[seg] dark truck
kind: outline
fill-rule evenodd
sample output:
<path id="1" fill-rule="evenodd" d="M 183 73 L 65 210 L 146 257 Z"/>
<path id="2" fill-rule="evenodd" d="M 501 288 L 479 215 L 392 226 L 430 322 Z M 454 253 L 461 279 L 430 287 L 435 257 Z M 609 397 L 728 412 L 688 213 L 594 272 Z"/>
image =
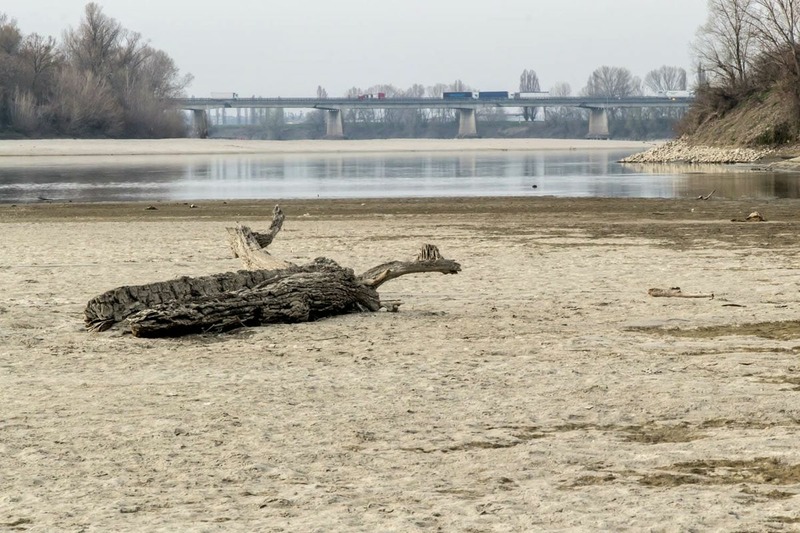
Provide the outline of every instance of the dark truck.
<path id="1" fill-rule="evenodd" d="M 442 95 L 443 99 L 476 99 L 479 97 L 479 93 L 474 91 L 455 91 L 451 92 L 443 92 Z"/>
<path id="2" fill-rule="evenodd" d="M 478 99 L 509 99 L 509 91 L 480 91 L 478 94 Z"/>

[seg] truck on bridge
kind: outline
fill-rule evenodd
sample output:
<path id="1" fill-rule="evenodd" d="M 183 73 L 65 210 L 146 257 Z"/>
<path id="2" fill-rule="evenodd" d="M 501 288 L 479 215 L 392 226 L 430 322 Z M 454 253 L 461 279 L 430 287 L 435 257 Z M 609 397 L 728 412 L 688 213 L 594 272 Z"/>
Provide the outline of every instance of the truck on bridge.
<path id="1" fill-rule="evenodd" d="M 452 91 L 450 92 L 443 92 L 442 95 L 443 99 L 448 99 L 446 100 L 455 99 L 478 99 L 478 91 Z"/>
<path id="2" fill-rule="evenodd" d="M 478 99 L 509 99 L 509 91 L 480 91 L 478 94 Z"/>
<path id="3" fill-rule="evenodd" d="M 659 91 L 657 94 L 658 96 L 670 98 L 674 100 L 676 98 L 687 98 L 694 97 L 695 95 L 694 91 L 682 90 L 669 90 L 665 91 Z"/>
<path id="4" fill-rule="evenodd" d="M 453 91 L 451 92 L 443 92 L 442 95 L 443 99 L 469 99 L 480 100 L 503 99 L 509 99 L 509 91 Z"/>
<path id="5" fill-rule="evenodd" d="M 211 92 L 211 98 L 218 99 L 237 99 L 238 97 L 238 93 L 234 92 Z"/>
<path id="6" fill-rule="evenodd" d="M 514 99 L 527 98 L 549 98 L 550 96 L 549 91 L 537 91 L 533 92 L 518 92 L 514 93 Z"/>

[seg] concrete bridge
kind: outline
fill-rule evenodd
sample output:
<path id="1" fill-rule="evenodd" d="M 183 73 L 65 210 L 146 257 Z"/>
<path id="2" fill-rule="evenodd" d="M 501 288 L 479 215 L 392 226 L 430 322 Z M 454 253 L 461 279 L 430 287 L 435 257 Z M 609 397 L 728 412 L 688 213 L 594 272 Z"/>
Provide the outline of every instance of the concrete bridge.
<path id="1" fill-rule="evenodd" d="M 326 111 L 326 138 L 344 138 L 342 109 L 453 109 L 458 111 L 459 117 L 458 137 L 477 137 L 475 111 L 480 108 L 505 107 L 519 108 L 530 107 L 567 107 L 589 109 L 589 129 L 588 138 L 604 139 L 609 137 L 607 110 L 617 108 L 687 108 L 694 101 L 694 97 L 640 96 L 618 98 L 569 96 L 559 97 L 470 99 L 418 98 L 372 98 L 368 99 L 344 98 L 188 98 L 172 100 L 180 108 L 193 111 L 195 128 L 200 137 L 208 136 L 208 110 L 224 108 L 247 109 L 272 108 L 294 108 L 317 109 Z"/>

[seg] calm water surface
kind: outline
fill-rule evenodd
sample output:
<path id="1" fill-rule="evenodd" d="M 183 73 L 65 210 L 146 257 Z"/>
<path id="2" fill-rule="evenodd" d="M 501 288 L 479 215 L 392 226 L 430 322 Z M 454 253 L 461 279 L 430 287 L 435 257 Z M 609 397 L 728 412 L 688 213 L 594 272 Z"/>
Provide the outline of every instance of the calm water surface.
<path id="1" fill-rule="evenodd" d="M 694 197 L 716 190 L 715 198 L 746 199 L 800 198 L 800 174 L 754 172 L 743 166 L 710 167 L 621 165 L 617 161 L 633 152 L 616 150 L 568 151 L 492 152 L 337 155 L 323 154 L 288 155 L 133 156 L 114 158 L 79 157 L 61 158 L 36 157 L 0 159 L 0 203 L 36 202 L 44 199 L 78 202 L 314 198 L 521 196 L 665 198 Z"/>

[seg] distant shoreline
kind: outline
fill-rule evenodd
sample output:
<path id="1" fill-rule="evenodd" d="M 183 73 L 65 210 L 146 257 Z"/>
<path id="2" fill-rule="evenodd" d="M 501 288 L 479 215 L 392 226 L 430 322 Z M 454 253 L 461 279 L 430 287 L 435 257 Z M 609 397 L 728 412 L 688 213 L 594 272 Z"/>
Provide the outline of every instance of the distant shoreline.
<path id="1" fill-rule="evenodd" d="M 0 140 L 0 158 L 95 156 L 103 157 L 114 156 L 193 155 L 278 154 L 360 154 L 391 152 L 450 152 L 564 150 L 648 150 L 661 142 L 572 139 L 399 139 L 377 140 L 320 140 L 274 141 L 211 139 L 86 140 L 74 139 L 44 139 L 40 140 Z"/>

